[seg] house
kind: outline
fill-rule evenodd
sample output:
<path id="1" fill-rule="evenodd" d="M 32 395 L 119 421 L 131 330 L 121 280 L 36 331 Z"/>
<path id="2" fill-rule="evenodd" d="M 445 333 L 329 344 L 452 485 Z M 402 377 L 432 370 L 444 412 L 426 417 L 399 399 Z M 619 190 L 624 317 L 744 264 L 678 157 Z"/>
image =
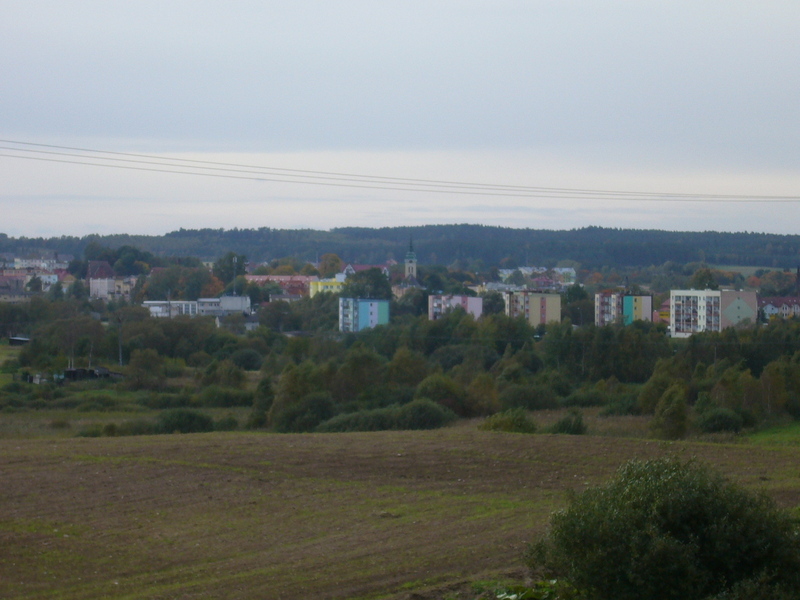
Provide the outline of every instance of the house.
<path id="1" fill-rule="evenodd" d="M 389 301 L 384 299 L 339 298 L 339 331 L 344 332 L 357 332 L 380 325 L 389 324 Z"/>
<path id="2" fill-rule="evenodd" d="M 786 319 L 792 317 L 800 317 L 800 297 L 768 297 L 759 299 L 759 309 L 766 320 L 777 318 Z"/>

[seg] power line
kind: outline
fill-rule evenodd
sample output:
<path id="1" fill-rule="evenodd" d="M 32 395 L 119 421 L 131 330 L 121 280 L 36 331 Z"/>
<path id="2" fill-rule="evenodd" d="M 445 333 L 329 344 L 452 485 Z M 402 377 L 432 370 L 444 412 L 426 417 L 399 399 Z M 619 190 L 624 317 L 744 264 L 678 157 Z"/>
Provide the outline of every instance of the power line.
<path id="1" fill-rule="evenodd" d="M 464 195 L 585 200 L 653 202 L 716 202 L 783 203 L 800 201 L 800 196 L 793 196 L 651 192 L 491 184 L 459 181 L 407 178 L 285 168 L 112 151 L 0 139 L 0 150 L 6 150 L 0 157 L 79 165 L 172 174 L 280 183 L 289 183 L 321 186 Z"/>

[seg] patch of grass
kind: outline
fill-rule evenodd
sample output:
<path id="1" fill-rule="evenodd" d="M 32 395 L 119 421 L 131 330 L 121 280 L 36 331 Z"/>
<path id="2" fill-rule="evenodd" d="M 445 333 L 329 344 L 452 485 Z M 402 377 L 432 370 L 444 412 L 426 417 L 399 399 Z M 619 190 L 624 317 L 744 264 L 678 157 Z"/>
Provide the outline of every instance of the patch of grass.
<path id="1" fill-rule="evenodd" d="M 800 445 L 800 422 L 793 422 L 782 424 L 749 434 L 747 437 L 752 443 L 767 445 Z"/>

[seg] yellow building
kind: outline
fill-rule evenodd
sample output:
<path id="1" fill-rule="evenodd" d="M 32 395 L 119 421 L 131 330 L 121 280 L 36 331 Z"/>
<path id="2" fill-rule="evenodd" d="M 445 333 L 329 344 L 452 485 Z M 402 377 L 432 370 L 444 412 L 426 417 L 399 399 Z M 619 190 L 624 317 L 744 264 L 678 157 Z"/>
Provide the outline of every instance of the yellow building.
<path id="1" fill-rule="evenodd" d="M 344 284 L 344 278 L 336 278 L 332 279 L 326 279 L 315 281 L 311 281 L 309 284 L 309 296 L 313 297 L 318 293 L 323 292 L 340 293 Z"/>
<path id="2" fill-rule="evenodd" d="M 552 294 L 524 291 L 504 292 L 505 306 L 505 314 L 512 317 L 523 316 L 531 325 L 537 325 L 561 321 L 561 296 L 557 294 Z"/>

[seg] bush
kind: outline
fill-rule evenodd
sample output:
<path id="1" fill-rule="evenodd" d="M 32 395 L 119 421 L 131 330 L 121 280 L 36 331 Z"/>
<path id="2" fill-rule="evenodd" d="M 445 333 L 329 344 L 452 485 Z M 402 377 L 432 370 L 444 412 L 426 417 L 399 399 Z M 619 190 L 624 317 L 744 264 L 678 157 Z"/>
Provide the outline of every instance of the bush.
<path id="1" fill-rule="evenodd" d="M 261 368 L 263 361 L 263 357 L 256 350 L 248 348 L 244 348 L 236 351 L 230 356 L 230 361 L 232 362 L 238 367 L 246 371 L 257 371 Z"/>
<path id="2" fill-rule="evenodd" d="M 209 407 L 220 407 L 227 408 L 241 406 L 249 406 L 253 404 L 254 398 L 253 392 L 248 391 L 222 387 L 216 385 L 212 385 L 203 389 L 198 398 L 200 406 Z"/>
<path id="3" fill-rule="evenodd" d="M 703 413 L 699 415 L 696 421 L 697 428 L 706 433 L 732 432 L 737 433 L 741 431 L 744 421 L 741 415 L 732 410 L 724 408 L 715 408 Z"/>
<path id="4" fill-rule="evenodd" d="M 516 384 L 506 387 L 499 396 L 499 400 L 502 406 L 508 408 L 520 408 L 528 410 L 540 410 L 556 408 L 558 405 L 558 399 L 556 394 L 550 387 L 543 385 L 525 385 Z"/>
<path id="5" fill-rule="evenodd" d="M 238 429 L 239 423 L 235 416 L 230 414 L 225 416 L 214 422 L 214 431 L 234 431 Z"/>
<path id="6" fill-rule="evenodd" d="M 457 418 L 455 413 L 449 409 L 441 405 L 426 399 L 418 399 L 400 407 L 397 412 L 395 425 L 395 429 L 406 430 L 436 429 L 444 426 Z"/>
<path id="7" fill-rule="evenodd" d="M 607 402 L 607 398 L 606 394 L 597 389 L 585 388 L 573 392 L 562 401 L 563 406 L 570 407 L 590 407 L 603 405 Z"/>
<path id="8" fill-rule="evenodd" d="M 528 417 L 524 409 L 520 408 L 514 408 L 488 417 L 478 428 L 482 430 L 493 431 L 499 431 L 515 433 L 535 433 L 537 428 L 535 423 Z"/>
<path id="9" fill-rule="evenodd" d="M 680 384 L 674 384 L 663 393 L 656 406 L 654 417 L 650 424 L 651 431 L 658 437 L 671 440 L 680 439 L 685 436 L 688 425 L 688 408 L 686 400 L 684 387 Z"/>
<path id="10" fill-rule="evenodd" d="M 331 395 L 327 392 L 313 392 L 303 397 L 300 401 L 290 404 L 277 411 L 273 416 L 272 424 L 275 430 L 282 433 L 288 433 L 311 432 L 321 423 L 333 417 L 335 412 L 334 405 Z"/>
<path id="11" fill-rule="evenodd" d="M 387 407 L 378 409 L 366 410 L 342 414 L 336 416 L 322 423 L 317 427 L 316 431 L 327 433 L 336 432 L 381 431 L 395 429 L 397 414 L 397 407 Z"/>
<path id="12" fill-rule="evenodd" d="M 159 424 L 152 421 L 144 419 L 136 419 L 122 422 L 116 429 L 116 436 L 152 435 L 165 432 L 160 429 Z"/>
<path id="13" fill-rule="evenodd" d="M 165 411 L 159 415 L 159 419 L 160 429 L 165 433 L 192 433 L 213 431 L 214 425 L 212 418 L 202 413 L 187 409 L 173 409 Z"/>
<path id="14" fill-rule="evenodd" d="M 609 483 L 574 496 L 567 508 L 552 517 L 550 533 L 529 552 L 530 567 L 548 577 L 563 578 L 597 600 L 696 600 L 716 598 L 742 598 L 742 590 L 749 590 L 750 598 L 774 598 L 782 588 L 790 589 L 800 585 L 800 540 L 797 522 L 766 497 L 745 491 L 695 462 L 668 458 L 648 461 L 633 461 L 623 466 Z"/>
<path id="15" fill-rule="evenodd" d="M 563 417 L 558 421 L 547 429 L 547 433 L 557 434 L 578 435 L 582 435 L 586 433 L 587 427 L 583 420 L 582 413 L 577 409 L 573 408 L 568 411 L 568 414 Z"/>
<path id="16" fill-rule="evenodd" d="M 633 415 L 637 415 L 641 414 L 641 409 L 638 402 L 636 394 L 632 393 L 619 395 L 602 409 L 599 414 L 602 417 L 618 416 Z"/>

